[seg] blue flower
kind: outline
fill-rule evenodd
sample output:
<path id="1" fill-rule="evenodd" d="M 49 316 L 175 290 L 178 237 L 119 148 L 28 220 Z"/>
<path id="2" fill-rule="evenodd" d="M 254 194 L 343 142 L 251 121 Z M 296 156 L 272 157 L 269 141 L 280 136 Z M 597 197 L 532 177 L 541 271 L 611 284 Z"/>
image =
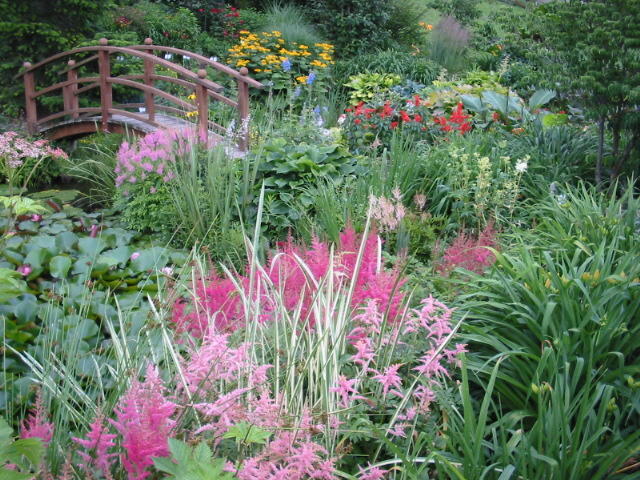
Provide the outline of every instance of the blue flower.
<path id="1" fill-rule="evenodd" d="M 308 77 L 306 81 L 307 86 L 308 85 L 312 85 L 314 82 L 316 78 L 316 76 L 315 72 L 311 72 Z"/>
<path id="2" fill-rule="evenodd" d="M 282 61 L 281 66 L 282 64 L 282 69 L 286 72 L 290 71 L 292 66 L 291 61 L 290 63 L 289 59 L 286 58 Z"/>
<path id="3" fill-rule="evenodd" d="M 301 87 L 298 86 L 295 90 L 293 96 L 295 97 L 293 98 L 297 98 L 301 95 L 302 91 Z"/>

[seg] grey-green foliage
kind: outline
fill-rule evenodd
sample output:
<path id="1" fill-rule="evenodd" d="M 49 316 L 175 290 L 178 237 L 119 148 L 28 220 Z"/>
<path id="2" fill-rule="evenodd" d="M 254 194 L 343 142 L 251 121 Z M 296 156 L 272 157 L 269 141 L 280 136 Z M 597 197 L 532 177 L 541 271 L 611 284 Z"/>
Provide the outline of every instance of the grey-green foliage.
<path id="1" fill-rule="evenodd" d="M 300 7 L 292 3 L 272 2 L 266 10 L 260 26 L 261 30 L 267 32 L 276 31 L 280 31 L 283 37 L 289 42 L 294 42 L 305 45 L 312 45 L 315 43 L 321 42 L 322 38 L 314 25 L 309 19 L 306 12 Z"/>

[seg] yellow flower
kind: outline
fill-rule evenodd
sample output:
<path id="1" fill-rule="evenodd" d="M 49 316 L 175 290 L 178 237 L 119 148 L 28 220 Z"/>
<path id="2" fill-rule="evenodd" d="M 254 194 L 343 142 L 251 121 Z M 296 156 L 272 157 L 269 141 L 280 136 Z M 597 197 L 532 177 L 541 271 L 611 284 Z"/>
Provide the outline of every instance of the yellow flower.
<path id="1" fill-rule="evenodd" d="M 309 48 L 308 46 L 304 45 L 300 44 L 302 45 L 298 45 L 298 48 L 305 50 Z"/>
<path id="2" fill-rule="evenodd" d="M 241 30 L 238 32 L 242 35 L 246 35 L 250 34 L 250 31 L 246 30 Z"/>
<path id="3" fill-rule="evenodd" d="M 310 65 L 322 68 L 328 67 L 326 66 L 328 65 L 317 60 L 314 60 L 310 62 Z"/>
<path id="4" fill-rule="evenodd" d="M 190 100 L 195 100 L 196 98 L 196 97 L 195 93 L 191 94 L 186 98 Z"/>
<path id="5" fill-rule="evenodd" d="M 262 69 L 258 68 L 255 68 L 254 71 L 257 72 L 262 72 Z"/>
<path id="6" fill-rule="evenodd" d="M 300 83 L 306 83 L 308 77 L 306 76 L 299 76 L 295 79 Z"/>
<path id="7" fill-rule="evenodd" d="M 197 111 L 188 111 L 190 112 L 186 112 L 186 116 L 190 118 L 191 117 L 199 115 Z"/>
<path id="8" fill-rule="evenodd" d="M 279 37 L 281 36 L 281 32 L 279 31 L 272 31 L 271 34 L 272 32 L 273 36 Z"/>
<path id="9" fill-rule="evenodd" d="M 426 22 L 419 22 L 419 25 L 425 29 L 429 31 L 431 31 L 433 29 L 433 25 L 425 23 Z"/>
<path id="10" fill-rule="evenodd" d="M 239 60 L 236 62 L 236 66 L 241 67 L 248 65 L 250 62 L 250 61 L 246 59 L 244 60 Z"/>

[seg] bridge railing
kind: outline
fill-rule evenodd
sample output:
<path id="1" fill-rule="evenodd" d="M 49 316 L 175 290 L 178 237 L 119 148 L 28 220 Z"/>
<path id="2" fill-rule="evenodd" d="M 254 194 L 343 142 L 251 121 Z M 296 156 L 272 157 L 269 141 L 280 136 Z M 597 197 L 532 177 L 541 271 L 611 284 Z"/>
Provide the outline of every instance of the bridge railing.
<path id="1" fill-rule="evenodd" d="M 110 120 L 116 115 L 127 117 L 155 127 L 161 126 L 157 121 L 156 111 L 161 110 L 180 116 L 188 112 L 197 112 L 197 127 L 201 137 L 208 138 L 211 129 L 219 137 L 226 132 L 226 127 L 209 120 L 209 102 L 210 98 L 230 106 L 237 111 L 240 128 L 239 149 L 247 150 L 249 142 L 249 87 L 264 88 L 263 84 L 249 77 L 245 66 L 238 71 L 204 56 L 177 48 L 153 45 L 151 39 L 146 39 L 144 45 L 123 47 L 111 46 L 103 37 L 97 46 L 82 47 L 57 54 L 35 64 L 25 63 L 22 75 L 24 80 L 27 126 L 30 132 L 37 133 L 52 121 L 66 117 L 75 120 L 88 115 L 100 118 L 101 129 L 107 131 Z M 70 59 L 62 73 L 67 75 L 65 80 L 41 89 L 36 88 L 35 72 L 44 66 L 68 57 L 92 52 L 96 54 L 79 61 Z M 130 55 L 143 61 L 143 74 L 111 76 L 111 54 Z M 62 89 L 63 110 L 43 117 L 38 117 L 37 98 Z M 237 99 L 232 99 L 223 95 L 223 87 L 207 78 L 207 66 L 236 79 L 237 87 Z M 144 93 L 144 103 L 113 104 L 113 85 L 121 85 L 140 90 Z M 195 102 L 191 103 L 154 86 L 159 81 L 170 82 L 192 91 L 195 96 Z M 82 93 L 97 88 L 100 92 L 100 107 L 80 107 L 79 97 Z M 177 55 L 194 60 L 201 68 L 195 72 L 169 60 L 169 55 Z M 79 67 L 94 61 L 98 62 L 98 76 L 78 77 Z M 156 74 L 157 65 L 176 73 L 177 77 Z M 164 98 L 176 106 L 160 105 L 156 101 L 156 97 Z M 137 107 L 141 110 L 137 113 L 125 110 Z M 158 56 L 155 52 L 165 52 L 165 57 Z"/>

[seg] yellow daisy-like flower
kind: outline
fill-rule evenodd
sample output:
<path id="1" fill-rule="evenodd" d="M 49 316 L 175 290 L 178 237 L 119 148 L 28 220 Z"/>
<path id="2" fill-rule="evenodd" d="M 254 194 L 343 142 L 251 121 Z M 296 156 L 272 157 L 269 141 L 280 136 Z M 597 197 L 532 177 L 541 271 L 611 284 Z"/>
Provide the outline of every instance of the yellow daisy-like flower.
<path id="1" fill-rule="evenodd" d="M 255 67 L 254 72 L 262 72 L 262 69 L 258 68 L 256 68 Z"/>
<path id="2" fill-rule="evenodd" d="M 314 60 L 310 62 L 310 65 L 322 68 L 324 68 L 328 65 L 324 63 L 319 61 L 320 60 Z"/>
<path id="3" fill-rule="evenodd" d="M 239 60 L 236 62 L 236 66 L 241 67 L 248 65 L 250 62 L 250 61 L 246 59 L 244 60 Z"/>
<path id="4" fill-rule="evenodd" d="M 308 76 L 300 76 L 296 77 L 296 79 L 299 83 L 306 83 Z"/>
<path id="5" fill-rule="evenodd" d="M 187 99 L 191 100 L 195 100 L 196 98 L 196 97 L 195 93 L 192 94 L 187 97 Z"/>
<path id="6" fill-rule="evenodd" d="M 185 115 L 190 118 L 198 115 L 198 112 L 196 111 L 189 111 L 188 113 L 187 111 Z"/>
<path id="7" fill-rule="evenodd" d="M 309 47 L 305 45 L 300 44 L 299 46 L 298 44 L 298 48 L 302 49 L 303 50 L 307 50 Z"/>
<path id="8" fill-rule="evenodd" d="M 281 32 L 279 31 L 272 31 L 271 34 L 276 37 L 280 37 L 281 36 Z"/>

